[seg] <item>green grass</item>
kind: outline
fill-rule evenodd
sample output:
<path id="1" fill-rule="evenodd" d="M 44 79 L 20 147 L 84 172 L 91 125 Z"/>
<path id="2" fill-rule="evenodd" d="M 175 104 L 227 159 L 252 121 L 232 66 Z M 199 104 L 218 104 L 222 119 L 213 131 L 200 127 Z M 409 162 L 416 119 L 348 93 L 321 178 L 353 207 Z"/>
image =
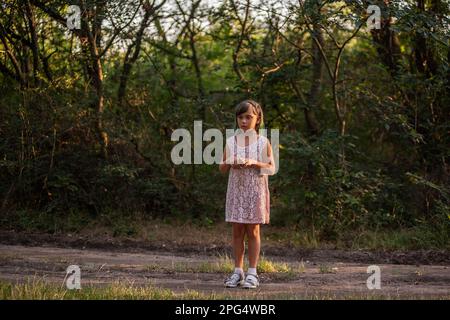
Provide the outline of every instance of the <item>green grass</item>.
<path id="1" fill-rule="evenodd" d="M 305 273 L 305 266 L 303 261 L 293 264 L 288 264 L 284 262 L 274 262 L 267 259 L 262 255 L 258 263 L 258 272 L 263 273 L 271 273 L 286 274 L 290 274 Z"/>
<path id="2" fill-rule="evenodd" d="M 331 292 L 296 294 L 292 294 L 286 293 L 269 295 L 263 292 L 249 291 L 237 289 L 233 289 L 229 294 L 217 294 L 215 293 L 207 294 L 194 290 L 188 289 L 180 293 L 176 293 L 168 289 L 160 288 L 149 285 L 141 286 L 136 286 L 118 282 L 110 285 L 102 286 L 84 286 L 79 290 L 69 290 L 62 286 L 47 283 L 40 279 L 33 279 L 23 283 L 12 284 L 0 281 L 0 300 L 231 300 L 249 299 L 254 300 L 274 299 L 287 300 L 333 300 L 337 299 L 344 300 L 370 300 L 381 299 L 385 300 L 406 299 L 429 299 L 429 297 L 421 296 L 402 296 L 394 294 L 350 294 L 338 295 Z M 449 300 L 450 296 L 433 297 L 433 299 Z"/>
<path id="3" fill-rule="evenodd" d="M 219 255 L 215 262 L 203 262 L 197 265 L 191 265 L 184 263 L 173 263 L 172 266 L 165 266 L 157 264 L 150 264 L 145 266 L 145 270 L 151 272 L 160 272 L 173 273 L 182 272 L 205 273 L 230 273 L 234 271 L 234 261 L 230 256 L 226 255 Z M 303 261 L 296 264 L 292 264 L 290 265 L 284 262 L 275 262 L 268 259 L 261 255 L 257 268 L 259 273 L 283 273 L 287 274 L 291 273 L 301 273 L 305 272 L 305 266 Z M 248 264 L 246 260 L 244 263 L 244 269 L 248 269 Z"/>
<path id="4" fill-rule="evenodd" d="M 398 230 L 385 231 L 376 231 L 366 230 L 354 235 L 351 241 L 347 241 L 347 244 L 341 245 L 342 247 L 352 249 L 376 249 L 399 250 L 435 249 L 450 249 L 450 230 L 444 226 L 440 228 L 431 228 L 422 226 L 420 227 L 416 227 Z"/>
<path id="5" fill-rule="evenodd" d="M 191 265 L 184 263 L 174 263 L 170 266 L 166 266 L 158 264 L 149 264 L 144 267 L 145 270 L 151 272 L 179 273 L 187 272 L 192 273 L 228 273 L 233 272 L 234 268 L 234 261 L 227 255 L 219 255 L 216 262 L 203 262 L 197 265 Z"/>
<path id="6" fill-rule="evenodd" d="M 336 273 L 337 271 L 337 269 L 332 267 L 328 265 L 320 265 L 319 268 L 319 273 L 323 274 Z"/>
<path id="7" fill-rule="evenodd" d="M 63 213 L 26 210 L 17 210 L 0 217 L 0 229 L 28 232 L 39 232 L 59 234 L 73 233 L 86 235 L 94 238 L 104 236 L 132 239 L 150 242 L 176 241 L 180 236 L 183 243 L 198 243 L 200 235 L 203 243 L 228 244 L 231 234 L 229 226 L 223 223 L 212 222 L 204 223 L 200 221 L 185 221 L 173 219 L 150 219 L 143 213 L 134 213 L 112 212 L 94 217 L 86 213 L 73 210 Z M 319 230 L 313 231 L 306 226 L 300 227 L 271 225 L 262 227 L 262 245 L 283 246 L 316 249 L 324 248 L 353 249 L 409 250 L 426 249 L 450 249 L 450 223 L 446 220 L 438 223 L 431 224 L 423 223 L 413 227 L 396 229 L 372 229 L 362 228 L 358 230 L 347 230 L 340 232 L 335 240 L 331 241 L 321 238 Z"/>
<path id="8" fill-rule="evenodd" d="M 398 250 L 441 249 L 450 249 L 450 231 L 449 224 L 447 223 L 439 227 L 424 225 L 406 228 L 396 229 L 371 230 L 367 229 L 353 230 L 349 230 L 340 234 L 336 240 L 332 241 L 326 241 L 322 239 L 316 234 L 307 229 L 295 230 L 287 230 L 284 232 L 271 233 L 268 235 L 264 235 L 263 241 L 270 241 L 281 244 L 308 249 L 320 249 L 324 248 L 331 249 L 345 249 L 358 250 L 362 249 L 369 250 Z"/>
<path id="9" fill-rule="evenodd" d="M 0 300 L 10 300 L 8 299 L 19 300 L 27 299 L 34 300 L 68 300 L 72 299 L 83 300 L 125 300 L 165 300 L 188 299 L 217 299 L 222 298 L 215 294 L 206 295 L 194 290 L 187 290 L 181 293 L 174 293 L 173 291 L 148 285 L 146 286 L 135 286 L 118 282 L 107 286 L 84 286 L 79 290 L 69 290 L 62 286 L 48 284 L 40 280 L 33 279 L 21 284 L 13 284 L 0 282 Z"/>

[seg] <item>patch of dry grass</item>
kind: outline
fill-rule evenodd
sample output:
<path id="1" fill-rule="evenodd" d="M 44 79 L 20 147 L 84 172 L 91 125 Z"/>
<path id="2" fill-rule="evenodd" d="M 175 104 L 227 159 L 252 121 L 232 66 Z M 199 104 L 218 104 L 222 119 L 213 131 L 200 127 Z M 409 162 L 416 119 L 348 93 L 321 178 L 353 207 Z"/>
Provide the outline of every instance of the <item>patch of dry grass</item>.
<path id="1" fill-rule="evenodd" d="M 273 294 L 253 291 L 247 292 L 238 291 L 238 295 L 234 290 L 231 294 L 213 293 L 206 294 L 200 291 L 189 289 L 179 293 L 176 293 L 171 290 L 157 287 L 150 285 L 138 286 L 128 283 L 117 282 L 106 286 L 84 286 L 78 290 L 69 290 L 64 287 L 53 284 L 48 284 L 39 278 L 35 278 L 22 283 L 11 284 L 13 283 L 0 282 L 0 300 L 109 300 L 216 300 L 235 300 L 242 299 L 261 300 L 268 299 L 291 300 L 363 300 L 381 299 L 385 300 L 406 299 L 429 299 L 428 297 L 422 296 L 413 296 L 407 297 L 396 294 L 347 294 L 341 295 L 331 292 L 312 292 L 300 294 L 287 293 Z M 450 296 L 443 296 L 436 299 L 448 300 Z"/>

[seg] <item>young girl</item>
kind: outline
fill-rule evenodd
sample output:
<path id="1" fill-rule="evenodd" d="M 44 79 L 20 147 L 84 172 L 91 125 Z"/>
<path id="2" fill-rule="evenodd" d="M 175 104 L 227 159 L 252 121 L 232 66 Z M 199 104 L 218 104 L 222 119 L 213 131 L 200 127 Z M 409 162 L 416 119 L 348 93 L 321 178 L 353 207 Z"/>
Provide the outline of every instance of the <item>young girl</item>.
<path id="1" fill-rule="evenodd" d="M 275 168 L 271 144 L 267 138 L 258 134 L 260 126 L 263 122 L 263 114 L 261 106 L 253 100 L 244 100 L 236 106 L 235 114 L 236 118 L 235 125 L 239 128 L 238 133 L 227 139 L 222 162 L 219 166 L 220 172 L 225 173 L 230 169 L 226 199 L 226 222 L 232 223 L 232 241 L 235 263 L 235 271 L 225 282 L 225 286 L 231 288 L 239 286 L 250 289 L 259 287 L 259 278 L 256 271 L 260 250 L 260 224 L 268 224 L 270 216 L 270 197 L 268 185 L 268 175 L 273 174 Z M 248 244 L 248 252 L 249 266 L 246 278 L 243 269 L 245 245 L 244 239 L 247 234 Z"/>

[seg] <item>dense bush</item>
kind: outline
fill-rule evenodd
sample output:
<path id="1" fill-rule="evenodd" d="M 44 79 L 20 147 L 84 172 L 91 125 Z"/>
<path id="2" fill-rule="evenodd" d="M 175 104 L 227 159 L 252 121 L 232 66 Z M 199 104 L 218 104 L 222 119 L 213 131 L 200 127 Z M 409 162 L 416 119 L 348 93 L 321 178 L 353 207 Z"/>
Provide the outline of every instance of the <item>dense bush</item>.
<path id="1" fill-rule="evenodd" d="M 149 217 L 173 217 L 210 224 L 223 219 L 227 177 L 220 174 L 217 165 L 174 165 L 170 159 L 172 130 L 183 128 L 193 131 L 193 120 L 203 120 L 203 128 L 233 129 L 233 106 L 250 96 L 263 104 L 266 129 L 280 129 L 280 170 L 270 181 L 273 224 L 301 225 L 319 238 L 334 240 L 351 231 L 408 228 L 420 228 L 443 235 L 449 234 L 449 167 L 450 61 L 448 8 L 440 5 L 445 1 L 426 2 L 422 8 L 412 1 L 386 3 L 376 1 L 383 9 L 382 30 L 365 29 L 365 1 L 335 3 L 310 1 L 287 8 L 289 15 L 282 14 L 276 6 L 250 2 L 246 5 L 233 6 L 234 1 L 223 1 L 214 6 L 173 6 L 170 1 L 155 9 L 141 1 L 111 2 L 93 1 L 79 31 L 69 32 L 61 22 L 67 2 L 55 0 L 48 3 L 8 1 L 1 7 L 0 52 L 0 183 L 2 226 L 13 227 L 22 216 L 22 225 L 34 224 L 36 228 L 52 230 L 53 217 L 67 217 L 82 224 L 86 220 L 122 213 L 132 219 L 134 212 Z M 27 221 L 27 210 L 42 212 L 42 224 Z M 89 29 L 99 37 L 89 42 Z M 130 233 L 127 227 L 118 233 Z"/>

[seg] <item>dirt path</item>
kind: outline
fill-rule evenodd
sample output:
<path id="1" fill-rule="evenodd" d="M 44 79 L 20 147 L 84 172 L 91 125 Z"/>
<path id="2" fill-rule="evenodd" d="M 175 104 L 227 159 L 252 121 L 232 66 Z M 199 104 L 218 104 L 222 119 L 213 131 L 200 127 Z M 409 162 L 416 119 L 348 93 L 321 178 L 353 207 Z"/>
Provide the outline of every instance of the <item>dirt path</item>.
<path id="1" fill-rule="evenodd" d="M 261 287 L 257 290 L 251 291 L 239 289 L 226 289 L 221 285 L 226 274 L 209 267 L 223 263 L 223 259 L 210 253 L 169 250 L 142 250 L 135 252 L 124 249 L 119 250 L 62 248 L 48 245 L 30 246 L 1 244 L 0 249 L 0 280 L 17 283 L 36 278 L 50 283 L 63 284 L 67 267 L 73 264 L 80 265 L 82 286 L 91 284 L 100 285 L 118 282 L 136 285 L 154 285 L 158 287 L 170 289 L 178 293 L 193 290 L 206 294 L 210 293 L 231 295 L 237 298 L 254 298 L 263 299 L 268 298 L 295 299 L 319 297 L 324 298 L 358 298 L 372 296 L 390 298 L 431 298 L 450 299 L 450 265 L 445 262 L 418 264 L 397 264 L 383 262 L 388 260 L 362 252 L 341 252 L 330 250 L 307 252 L 302 256 L 283 256 L 266 254 L 265 259 L 274 263 L 281 263 L 291 267 L 295 272 L 273 272 L 261 273 Z M 367 266 L 377 264 L 381 271 L 381 290 L 368 290 L 366 283 L 368 277 Z"/>

